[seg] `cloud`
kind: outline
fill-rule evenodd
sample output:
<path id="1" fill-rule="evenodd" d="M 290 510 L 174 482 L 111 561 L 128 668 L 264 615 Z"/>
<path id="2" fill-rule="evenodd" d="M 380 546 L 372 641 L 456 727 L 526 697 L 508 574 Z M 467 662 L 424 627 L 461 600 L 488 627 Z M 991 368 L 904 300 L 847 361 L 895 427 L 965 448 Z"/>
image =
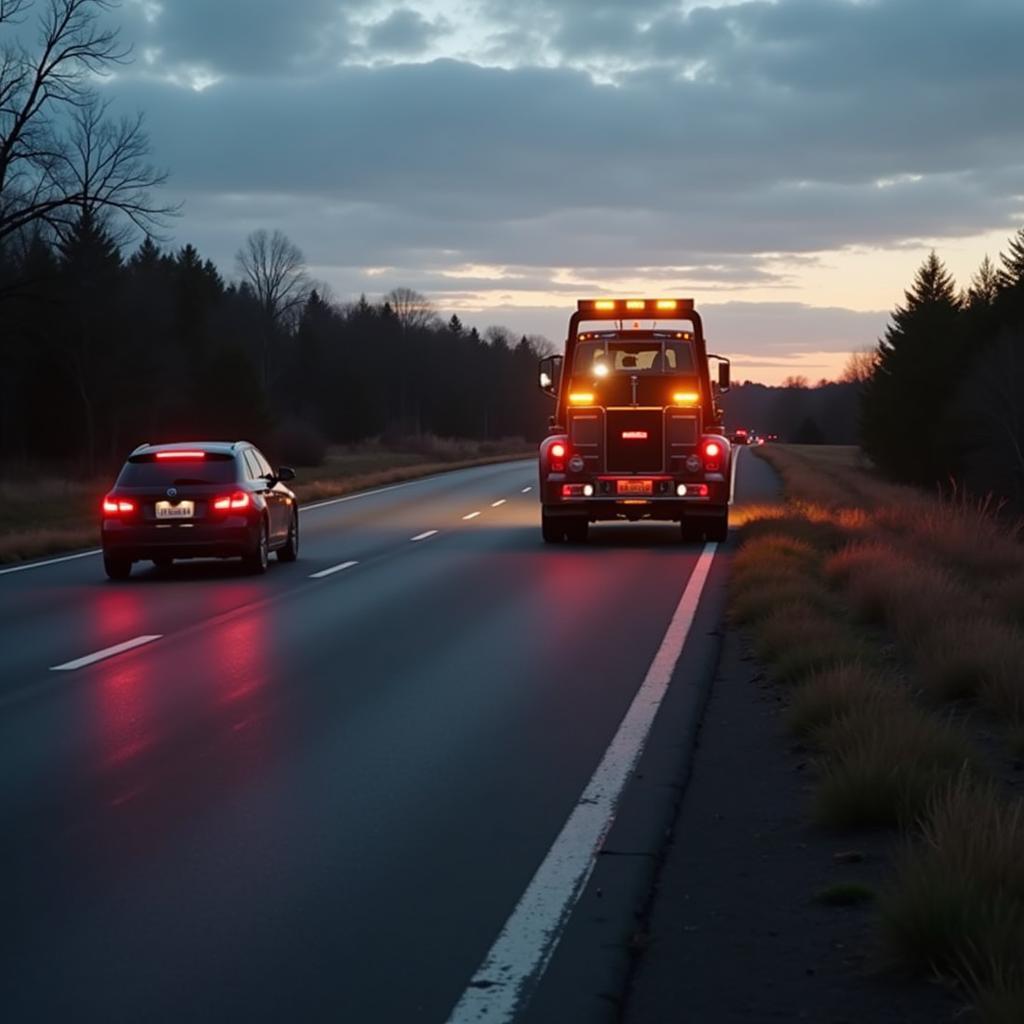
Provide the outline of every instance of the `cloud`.
<path id="1" fill-rule="evenodd" d="M 400 8 L 394 10 L 384 18 L 369 26 L 366 33 L 366 50 L 374 54 L 394 54 L 415 55 L 423 52 L 437 36 L 446 31 L 449 27 L 445 18 L 430 21 L 419 12 L 408 8 Z"/>

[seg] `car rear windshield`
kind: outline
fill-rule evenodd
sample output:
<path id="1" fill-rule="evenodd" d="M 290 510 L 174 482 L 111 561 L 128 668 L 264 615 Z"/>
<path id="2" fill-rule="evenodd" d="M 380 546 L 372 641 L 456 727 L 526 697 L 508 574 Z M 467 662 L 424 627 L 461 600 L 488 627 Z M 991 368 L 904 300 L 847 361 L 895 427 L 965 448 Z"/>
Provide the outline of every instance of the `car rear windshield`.
<path id="1" fill-rule="evenodd" d="M 162 486 L 196 484 L 218 484 L 234 482 L 236 477 L 234 456 L 217 453 L 207 453 L 203 459 L 176 459 L 158 460 L 150 454 L 130 458 L 123 468 L 117 482 L 119 486 L 134 487 Z"/>

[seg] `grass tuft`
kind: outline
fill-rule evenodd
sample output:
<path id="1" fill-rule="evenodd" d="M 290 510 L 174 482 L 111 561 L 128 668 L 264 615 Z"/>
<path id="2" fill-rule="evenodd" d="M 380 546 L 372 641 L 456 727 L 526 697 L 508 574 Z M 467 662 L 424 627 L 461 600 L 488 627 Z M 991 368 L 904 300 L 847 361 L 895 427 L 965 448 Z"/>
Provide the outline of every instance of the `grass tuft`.
<path id="1" fill-rule="evenodd" d="M 891 704 L 907 699 L 900 683 L 883 675 L 876 669 L 855 662 L 839 664 L 819 672 L 811 673 L 795 688 L 792 701 L 787 713 L 787 724 L 792 731 L 801 737 L 809 737 L 817 730 L 834 722 L 860 706 L 868 705 L 879 715 L 885 715 Z"/>

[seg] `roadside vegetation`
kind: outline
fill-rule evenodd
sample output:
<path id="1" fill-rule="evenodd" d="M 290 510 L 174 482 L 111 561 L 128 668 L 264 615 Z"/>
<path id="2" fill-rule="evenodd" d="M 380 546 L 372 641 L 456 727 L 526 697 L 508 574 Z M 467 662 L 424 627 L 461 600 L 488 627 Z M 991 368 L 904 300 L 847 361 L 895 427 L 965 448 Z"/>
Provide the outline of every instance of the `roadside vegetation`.
<path id="1" fill-rule="evenodd" d="M 874 896 L 886 949 L 895 962 L 960 986 L 985 1024 L 1024 1021 L 1024 804 L 1016 793 L 1024 746 L 1024 552 L 1016 529 L 989 503 L 929 494 L 880 479 L 856 448 L 771 446 L 756 452 L 781 473 L 786 501 L 741 511 L 742 545 L 736 556 L 731 598 L 731 618 L 750 631 L 755 651 L 775 681 L 786 689 L 789 729 L 815 755 L 813 814 L 818 822 L 834 830 L 890 829 L 897 849 L 888 883 Z M 857 902 L 846 891 L 818 896 L 833 905 Z"/>
<path id="2" fill-rule="evenodd" d="M 390 441 L 373 440 L 356 445 L 330 447 L 315 465 L 304 465 L 297 459 L 297 479 L 292 488 L 304 503 L 413 479 L 448 470 L 497 462 L 533 455 L 533 450 L 520 438 L 481 442 L 422 435 Z M 98 542 L 98 511 L 100 502 L 114 481 L 112 477 L 76 480 L 31 473 L 0 481 L 0 564 L 96 546 Z"/>

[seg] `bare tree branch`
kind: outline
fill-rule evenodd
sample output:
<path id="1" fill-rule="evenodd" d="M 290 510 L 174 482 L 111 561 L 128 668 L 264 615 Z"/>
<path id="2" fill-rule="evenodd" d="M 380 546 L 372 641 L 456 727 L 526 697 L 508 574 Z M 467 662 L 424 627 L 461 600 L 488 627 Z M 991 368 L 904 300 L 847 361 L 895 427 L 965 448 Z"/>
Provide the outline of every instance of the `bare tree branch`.
<path id="1" fill-rule="evenodd" d="M 114 123 L 107 120 L 107 105 L 100 101 L 89 79 L 127 61 L 131 50 L 120 43 L 117 30 L 102 26 L 99 15 L 117 6 L 115 0 L 0 0 L 0 25 L 14 22 L 40 4 L 43 8 L 38 17 L 39 33 L 36 48 L 31 51 L 21 44 L 5 46 L 0 57 L 0 240 L 36 221 L 60 228 L 84 210 L 120 213 L 144 232 L 156 235 L 178 208 L 152 200 L 149 193 L 167 178 L 146 160 L 150 146 L 140 116 Z"/>

